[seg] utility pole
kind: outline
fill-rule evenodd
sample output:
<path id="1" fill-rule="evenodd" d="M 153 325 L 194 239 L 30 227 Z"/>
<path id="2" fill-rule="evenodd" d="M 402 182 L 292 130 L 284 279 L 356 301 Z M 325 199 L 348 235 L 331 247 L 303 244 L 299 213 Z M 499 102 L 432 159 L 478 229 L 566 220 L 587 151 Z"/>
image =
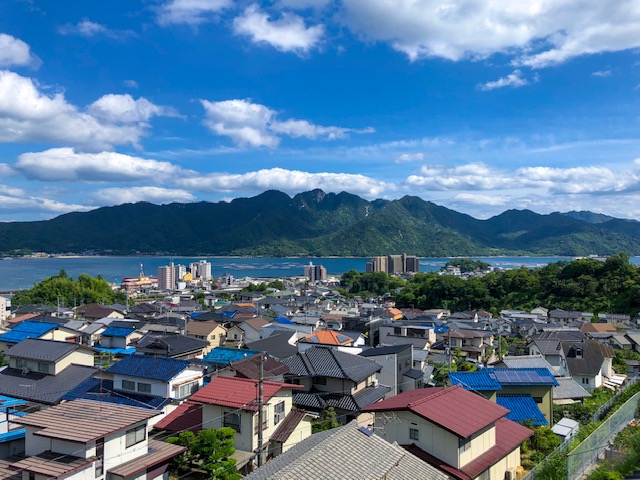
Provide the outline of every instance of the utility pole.
<path id="1" fill-rule="evenodd" d="M 263 441 L 263 418 L 264 414 L 263 409 L 264 400 L 263 395 L 264 369 L 265 353 L 261 353 L 259 356 L 259 364 L 258 399 L 258 453 L 258 467 L 262 466 L 264 462 Z"/>
<path id="2" fill-rule="evenodd" d="M 451 373 L 452 362 L 451 353 L 451 328 L 448 324 L 447 326 L 448 336 L 448 372 Z"/>

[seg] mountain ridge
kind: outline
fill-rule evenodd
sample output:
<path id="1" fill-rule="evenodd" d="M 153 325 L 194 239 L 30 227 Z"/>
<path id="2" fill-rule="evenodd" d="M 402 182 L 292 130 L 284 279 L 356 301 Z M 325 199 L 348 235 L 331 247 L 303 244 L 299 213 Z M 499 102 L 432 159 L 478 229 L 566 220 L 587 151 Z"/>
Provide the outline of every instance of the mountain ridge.
<path id="1" fill-rule="evenodd" d="M 100 208 L 87 212 L 71 212 L 45 221 L 0 223 L 0 252 L 27 249 L 49 253 L 150 254 L 190 255 L 341 256 L 368 256 L 404 253 L 422 256 L 535 255 L 610 255 L 621 251 L 640 256 L 640 223 L 589 212 L 539 214 L 529 210 L 508 210 L 484 221 L 411 195 L 395 200 L 366 200 L 349 192 L 329 193 L 316 189 L 291 196 L 276 190 L 269 190 L 253 197 L 238 198 L 228 202 L 173 203 L 164 205 L 141 202 Z"/>

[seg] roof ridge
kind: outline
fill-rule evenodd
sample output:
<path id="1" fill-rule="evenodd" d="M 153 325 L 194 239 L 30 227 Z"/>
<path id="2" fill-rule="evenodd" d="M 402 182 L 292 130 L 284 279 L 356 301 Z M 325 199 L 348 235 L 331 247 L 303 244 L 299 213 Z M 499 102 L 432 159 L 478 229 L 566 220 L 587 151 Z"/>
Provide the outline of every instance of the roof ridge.
<path id="1" fill-rule="evenodd" d="M 441 390 L 437 392 L 432 393 L 424 397 L 414 401 L 407 404 L 407 407 L 413 408 L 414 407 L 422 404 L 432 399 L 443 395 L 457 388 L 463 388 L 458 385 L 449 387 L 445 387 Z"/>

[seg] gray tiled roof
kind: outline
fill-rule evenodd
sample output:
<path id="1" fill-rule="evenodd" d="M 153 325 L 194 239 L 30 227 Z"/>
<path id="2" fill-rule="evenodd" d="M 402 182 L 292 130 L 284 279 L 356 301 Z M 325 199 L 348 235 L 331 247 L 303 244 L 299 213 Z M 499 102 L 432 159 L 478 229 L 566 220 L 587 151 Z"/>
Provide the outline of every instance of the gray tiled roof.
<path id="1" fill-rule="evenodd" d="M 544 357 L 540 355 L 531 355 L 513 356 L 507 355 L 503 357 L 502 361 L 507 368 L 546 368 L 553 373 L 554 369 L 552 365 L 544 359 Z"/>
<path id="2" fill-rule="evenodd" d="M 297 350 L 297 347 L 289 344 L 288 341 L 294 333 L 292 330 L 281 334 L 275 333 L 268 337 L 251 343 L 247 343 L 247 348 L 254 350 L 265 351 L 269 354 L 277 358 L 282 359 L 296 354 Z"/>
<path id="3" fill-rule="evenodd" d="M 553 400 L 576 399 L 586 398 L 591 396 L 588 392 L 571 377 L 557 377 L 558 385 L 553 387 Z"/>
<path id="4" fill-rule="evenodd" d="M 370 359 L 328 348 L 320 347 L 312 347 L 291 357 L 282 360 L 289 368 L 292 375 L 306 377 L 319 377 L 342 378 L 358 383 L 375 373 L 380 371 L 382 367 L 374 361 Z"/>
<path id="5" fill-rule="evenodd" d="M 382 399 L 393 388 L 386 386 L 379 385 L 366 387 L 353 395 L 342 393 L 323 392 L 317 393 L 295 392 L 293 395 L 293 403 L 297 406 L 317 410 L 323 410 L 326 408 L 331 407 L 349 412 L 356 412 Z"/>
<path id="6" fill-rule="evenodd" d="M 417 478 L 428 480 L 446 480 L 448 476 L 406 451 L 395 443 L 391 443 L 365 429 L 358 428 L 358 423 L 354 421 L 345 426 L 315 434 L 290 449 L 247 476 L 246 480 L 307 480 L 311 479 L 342 480 L 403 480 Z"/>
<path id="7" fill-rule="evenodd" d="M 383 346 L 379 346 L 374 348 L 370 348 L 361 352 L 360 355 L 364 357 L 374 356 L 381 355 L 385 355 L 396 354 L 408 348 L 410 349 L 413 346 L 410 344 L 398 344 L 400 345 Z"/>
<path id="8" fill-rule="evenodd" d="M 80 345 L 68 342 L 60 341 L 27 338 L 6 350 L 5 354 L 10 357 L 38 360 L 53 362 L 58 360 L 78 349 L 83 348 L 87 350 L 93 350 L 88 347 L 81 347 Z"/>
<path id="9" fill-rule="evenodd" d="M 37 373 L 22 374 L 20 369 L 7 368 L 0 372 L 0 394 L 41 403 L 52 404 L 57 403 L 64 394 L 89 378 L 99 370 L 97 368 L 72 364 L 56 375 L 48 375 Z"/>

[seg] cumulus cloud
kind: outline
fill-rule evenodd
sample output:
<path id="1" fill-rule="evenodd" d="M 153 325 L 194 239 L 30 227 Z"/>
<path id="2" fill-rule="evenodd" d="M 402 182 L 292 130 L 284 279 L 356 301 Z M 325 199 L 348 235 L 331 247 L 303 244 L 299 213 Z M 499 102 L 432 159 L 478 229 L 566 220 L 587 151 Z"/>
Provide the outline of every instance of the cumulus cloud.
<path id="1" fill-rule="evenodd" d="M 300 10 L 312 8 L 313 9 L 319 9 L 324 7 L 328 5 L 332 0 L 279 0 L 274 4 L 278 8 L 287 8 Z"/>
<path id="2" fill-rule="evenodd" d="M 55 148 L 40 152 L 31 152 L 20 155 L 14 169 L 30 179 L 45 181 L 74 181 L 96 182 L 119 181 L 132 182 L 156 178 L 161 180 L 185 173 L 182 169 L 169 163 L 135 157 L 113 152 L 90 153 L 78 152 L 71 148 Z"/>
<path id="3" fill-rule="evenodd" d="M 237 144 L 242 146 L 275 148 L 280 140 L 280 135 L 285 135 L 296 138 L 302 137 L 312 139 L 323 138 L 330 140 L 344 138 L 350 133 L 371 133 L 374 129 L 368 128 L 358 130 L 332 126 L 321 126 L 313 124 L 305 120 L 290 119 L 281 121 L 277 119 L 278 112 L 263 105 L 254 103 L 249 100 L 241 99 L 235 99 L 216 102 L 201 100 L 206 113 L 205 125 L 215 134 L 229 137 Z"/>
<path id="4" fill-rule="evenodd" d="M 480 84 L 476 87 L 480 90 L 488 91 L 500 88 L 508 87 L 512 87 L 516 88 L 528 85 L 529 81 L 525 78 L 522 77 L 522 72 L 519 70 L 514 70 L 512 73 L 495 81 L 491 81 L 484 84 Z"/>
<path id="5" fill-rule="evenodd" d="M 132 96 L 128 94 L 109 94 L 103 96 L 95 102 L 89 106 L 88 111 L 94 116 L 108 122 L 117 123 L 127 123 L 146 122 L 151 118 L 155 116 L 166 116 L 175 117 L 179 115 L 171 108 L 156 105 L 142 97 L 134 100 Z"/>
<path id="6" fill-rule="evenodd" d="M 535 2 L 514 2 L 506 0 L 443 0 L 398 2 L 394 0 L 343 0 L 342 21 L 354 32 L 367 40 L 388 42 L 397 50 L 404 53 L 412 60 L 429 57 L 438 57 L 456 61 L 467 58 L 473 59 L 484 58 L 496 53 L 516 54 L 516 63 L 536 68 L 557 64 L 581 55 L 624 50 L 640 47 L 640 7 L 636 0 L 539 0 Z"/>
<path id="7" fill-rule="evenodd" d="M 601 71 L 596 71 L 591 74 L 592 76 L 606 78 L 606 77 L 610 77 L 612 75 L 612 71 L 610 70 L 605 70 Z"/>
<path id="8" fill-rule="evenodd" d="M 51 199 L 28 196 L 22 194 L 16 195 L 5 195 L 0 189 L 0 212 L 19 212 L 32 211 L 43 212 L 57 215 L 70 212 L 91 210 L 94 207 L 78 204 L 70 204 Z"/>
<path id="9" fill-rule="evenodd" d="M 404 163 L 417 161 L 421 161 L 425 159 L 424 153 L 420 152 L 415 152 L 417 153 L 403 153 L 395 157 L 395 163 Z"/>
<path id="10" fill-rule="evenodd" d="M 59 28 L 58 31 L 63 35 L 77 35 L 87 37 L 105 36 L 104 37 L 121 40 L 130 37 L 135 36 L 135 32 L 128 30 L 117 30 L 111 29 L 101 24 L 86 19 L 84 19 L 76 24 L 67 24 Z"/>
<path id="11" fill-rule="evenodd" d="M 162 5 L 158 10 L 157 15 L 157 20 L 160 25 L 180 24 L 197 25 L 215 19 L 220 12 L 232 5 L 232 0 L 170 0 Z"/>
<path id="12" fill-rule="evenodd" d="M 51 142 L 76 145 L 95 150 L 111 149 L 113 145 L 131 144 L 137 146 L 142 136 L 147 132 L 148 124 L 144 121 L 153 115 L 170 114 L 162 107 L 157 107 L 144 99 L 133 100 L 129 95 L 106 96 L 96 102 L 87 112 L 83 112 L 67 101 L 62 93 L 48 95 L 41 92 L 33 80 L 10 71 L 0 69 L 0 142 Z M 100 118 L 92 114 L 91 109 L 94 113 L 103 114 Z"/>
<path id="13" fill-rule="evenodd" d="M 197 189 L 210 192 L 224 192 L 250 190 L 259 191 L 275 189 L 290 193 L 297 193 L 318 188 L 328 192 L 336 192 L 347 191 L 374 199 L 383 192 L 395 189 L 393 184 L 358 174 L 334 173 L 325 172 L 315 173 L 277 168 L 272 168 L 241 174 L 217 173 L 197 177 L 176 179 L 176 185 L 189 189 Z"/>
<path id="14" fill-rule="evenodd" d="M 471 163 L 469 164 L 451 167 L 443 166 L 433 166 L 425 165 L 420 169 L 419 174 L 411 175 L 406 179 L 406 183 L 412 186 L 427 187 L 431 190 L 489 190 L 499 188 L 504 188 L 508 185 L 512 185 L 512 179 L 508 173 L 489 166 L 483 163 Z"/>
<path id="15" fill-rule="evenodd" d="M 39 62 L 39 59 L 33 55 L 28 44 L 21 40 L 7 34 L 0 33 L 0 67 L 38 66 Z"/>
<path id="16" fill-rule="evenodd" d="M 318 25 L 307 27 L 303 19 L 295 14 L 284 12 L 279 20 L 270 21 L 268 14 L 260 10 L 258 4 L 253 4 L 246 8 L 243 14 L 234 20 L 233 25 L 236 34 L 249 36 L 254 43 L 267 44 L 281 51 L 288 52 L 295 52 L 299 54 L 304 54 L 317 47 L 324 34 L 324 25 Z"/>
<path id="17" fill-rule="evenodd" d="M 633 188 L 637 188 L 640 178 L 638 171 L 616 172 L 607 167 L 593 166 L 589 167 L 558 168 L 546 167 L 528 167 L 519 169 L 516 174 L 522 177 L 522 184 L 548 188 L 551 193 L 569 193 L 576 194 L 587 193 L 624 191 Z"/>
<path id="18" fill-rule="evenodd" d="M 197 199 L 194 195 L 186 191 L 150 186 L 141 186 L 143 187 L 120 188 L 111 188 L 101 189 L 93 193 L 93 198 L 102 205 L 117 205 L 125 203 L 133 203 L 145 201 L 157 204 L 164 204 L 176 202 L 183 203 L 192 202 Z"/>
<path id="19" fill-rule="evenodd" d="M 480 205 L 499 206 L 503 206 L 509 204 L 509 198 L 505 196 L 492 195 L 469 193 L 462 193 L 453 197 L 454 201 L 460 202 L 468 204 Z"/>

